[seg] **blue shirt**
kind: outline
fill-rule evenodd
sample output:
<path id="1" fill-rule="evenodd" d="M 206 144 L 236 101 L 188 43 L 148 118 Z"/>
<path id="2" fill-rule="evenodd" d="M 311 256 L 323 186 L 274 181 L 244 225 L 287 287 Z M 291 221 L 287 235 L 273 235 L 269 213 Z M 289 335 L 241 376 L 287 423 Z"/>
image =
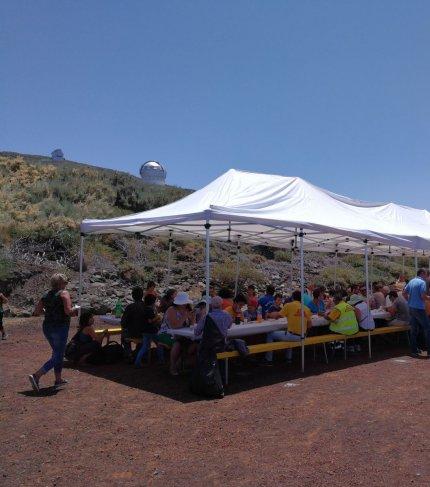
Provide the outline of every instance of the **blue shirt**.
<path id="1" fill-rule="evenodd" d="M 267 313 L 269 308 L 274 302 L 274 296 L 272 295 L 267 295 L 267 294 L 259 298 L 258 303 L 261 306 L 262 310 L 262 317 L 265 318 L 266 314 Z"/>
<path id="2" fill-rule="evenodd" d="M 319 304 L 315 304 L 313 300 L 307 304 L 307 307 L 311 310 L 312 314 L 324 313 L 325 311 L 325 305 L 323 300 L 319 300 L 318 303 Z"/>
<path id="3" fill-rule="evenodd" d="M 303 302 L 305 306 L 309 307 L 309 305 L 312 301 L 313 300 L 312 296 L 305 292 L 303 298 Z"/>
<path id="4" fill-rule="evenodd" d="M 422 294 L 426 294 L 426 282 L 421 277 L 417 277 L 408 282 L 404 290 L 408 295 L 408 304 L 410 308 L 420 309 L 424 310 L 425 308 L 424 300 L 422 298 Z"/>

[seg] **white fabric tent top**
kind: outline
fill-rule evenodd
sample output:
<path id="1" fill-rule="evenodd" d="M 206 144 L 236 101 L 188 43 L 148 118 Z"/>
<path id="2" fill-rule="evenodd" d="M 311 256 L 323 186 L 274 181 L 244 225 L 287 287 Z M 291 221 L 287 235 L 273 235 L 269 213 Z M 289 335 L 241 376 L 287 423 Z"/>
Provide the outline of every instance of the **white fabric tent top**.
<path id="1" fill-rule="evenodd" d="M 391 203 L 370 203 L 341 196 L 320 188 L 300 178 L 247 172 L 231 169 L 208 185 L 173 203 L 151 210 L 112 219 L 98 220 L 84 220 L 81 225 L 82 234 L 129 233 L 148 235 L 171 235 L 175 238 L 188 237 L 205 237 L 205 223 L 209 220 L 211 239 L 242 242 L 255 245 L 259 244 L 282 248 L 296 248 L 298 233 L 304 229 L 304 250 L 346 253 L 364 253 L 364 240 L 368 241 L 369 251 L 378 254 L 407 255 L 430 255 L 430 212 Z"/>

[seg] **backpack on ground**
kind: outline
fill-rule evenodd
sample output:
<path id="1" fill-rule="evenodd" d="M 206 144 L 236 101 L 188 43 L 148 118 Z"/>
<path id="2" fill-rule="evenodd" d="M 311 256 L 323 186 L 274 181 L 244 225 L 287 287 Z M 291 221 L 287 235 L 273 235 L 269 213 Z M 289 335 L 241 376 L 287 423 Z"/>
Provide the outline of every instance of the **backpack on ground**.
<path id="1" fill-rule="evenodd" d="M 101 350 L 104 358 L 104 363 L 109 364 L 113 364 L 118 362 L 122 360 L 124 355 L 124 351 L 121 345 L 114 341 L 110 341 L 104 346 L 103 346 Z"/>

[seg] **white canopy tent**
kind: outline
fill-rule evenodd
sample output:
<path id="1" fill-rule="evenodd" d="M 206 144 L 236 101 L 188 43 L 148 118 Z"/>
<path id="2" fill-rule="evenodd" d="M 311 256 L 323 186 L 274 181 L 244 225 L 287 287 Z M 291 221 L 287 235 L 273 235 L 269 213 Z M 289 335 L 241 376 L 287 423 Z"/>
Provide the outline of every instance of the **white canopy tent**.
<path id="1" fill-rule="evenodd" d="M 147 235 L 169 235 L 169 250 L 172 238 L 204 237 L 206 241 L 206 294 L 209 294 L 210 268 L 210 240 L 237 241 L 239 254 L 240 242 L 300 250 L 300 260 L 302 295 L 304 278 L 303 251 L 333 252 L 336 256 L 340 253 L 364 254 L 367 286 L 369 282 L 368 273 L 368 253 L 383 255 L 430 255 L 430 213 L 425 210 L 419 210 L 391 203 L 369 203 L 338 195 L 317 187 L 300 178 L 253 173 L 231 169 L 203 188 L 173 203 L 148 211 L 112 219 L 98 220 L 84 220 L 81 225 L 81 272 L 82 276 L 83 242 L 85 234 L 124 233 Z M 304 353 L 302 346 L 302 364 Z"/>

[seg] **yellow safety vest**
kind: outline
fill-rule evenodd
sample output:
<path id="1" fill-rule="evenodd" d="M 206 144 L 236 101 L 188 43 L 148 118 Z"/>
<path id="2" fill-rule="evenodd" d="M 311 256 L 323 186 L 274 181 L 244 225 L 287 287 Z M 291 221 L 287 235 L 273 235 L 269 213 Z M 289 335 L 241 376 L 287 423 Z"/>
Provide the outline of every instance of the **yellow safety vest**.
<path id="1" fill-rule="evenodd" d="M 340 312 L 340 317 L 335 321 L 330 324 L 330 330 L 336 333 L 347 335 L 352 335 L 358 332 L 359 330 L 358 324 L 354 310 L 354 308 L 346 302 L 342 301 L 333 308 L 336 309 Z"/>

